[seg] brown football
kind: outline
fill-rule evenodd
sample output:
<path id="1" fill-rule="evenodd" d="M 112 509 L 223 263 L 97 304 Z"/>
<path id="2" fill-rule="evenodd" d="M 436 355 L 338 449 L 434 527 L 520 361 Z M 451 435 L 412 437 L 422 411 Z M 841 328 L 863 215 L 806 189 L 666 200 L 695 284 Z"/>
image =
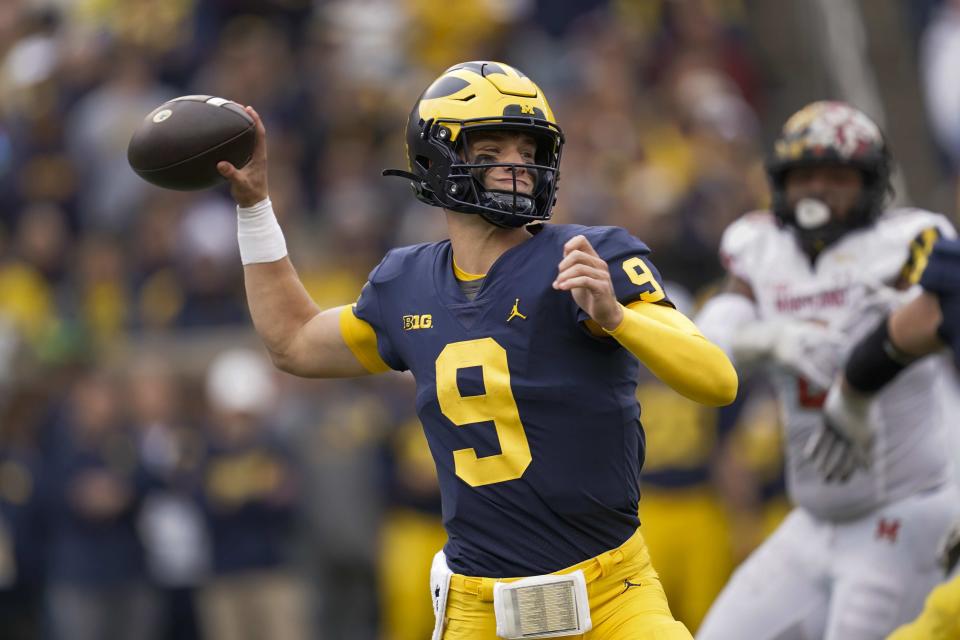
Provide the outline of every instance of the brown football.
<path id="1" fill-rule="evenodd" d="M 179 190 L 194 190 L 212 187 L 225 181 L 215 168 L 218 162 L 225 159 L 240 169 L 250 160 L 253 152 L 256 134 L 253 120 L 238 103 L 220 98 L 202 95 L 191 95 L 177 98 L 164 103 L 148 114 L 133 135 L 128 146 L 128 162 L 135 172 L 148 182 L 164 188 Z"/>

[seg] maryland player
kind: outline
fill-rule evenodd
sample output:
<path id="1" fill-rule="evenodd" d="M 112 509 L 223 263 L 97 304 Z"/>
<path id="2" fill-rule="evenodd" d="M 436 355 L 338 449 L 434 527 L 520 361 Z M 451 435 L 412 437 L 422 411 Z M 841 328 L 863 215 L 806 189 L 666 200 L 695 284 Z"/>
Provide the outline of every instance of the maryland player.
<path id="1" fill-rule="evenodd" d="M 406 128 L 409 171 L 391 171 L 411 181 L 418 199 L 444 209 L 450 240 L 392 250 L 372 272 L 355 305 L 320 311 L 305 292 L 291 264 L 267 192 L 265 130 L 252 109 L 259 136 L 254 158 L 241 171 L 224 162 L 220 166 L 238 204 L 238 234 L 250 309 L 255 326 L 279 367 L 298 376 L 353 376 L 395 369 L 412 371 L 417 383 L 417 408 L 438 472 L 447 544 L 434 560 L 435 638 L 458 639 L 576 636 L 607 639 L 690 638 L 688 631 L 672 617 L 637 526 L 638 479 L 643 441 L 635 393 L 639 362 L 681 394 L 715 406 L 733 401 L 737 378 L 728 358 L 669 303 L 646 246 L 620 228 L 547 225 L 556 196 L 563 135 L 542 92 L 529 78 L 506 64 L 470 61 L 447 69 L 417 100 Z"/>
<path id="2" fill-rule="evenodd" d="M 940 352 L 947 346 L 952 349 L 955 363 L 960 364 L 960 242 L 942 239 L 935 246 L 920 282 L 924 290 L 920 296 L 886 316 L 853 350 L 845 365 L 843 374 L 831 386 L 824 409 L 825 419 L 820 461 L 826 474 L 842 478 L 859 466 L 871 462 L 873 443 L 877 436 L 869 419 L 870 408 L 873 396 L 888 385 L 913 362 L 929 354 Z M 960 637 L 960 533 L 960 521 L 940 547 L 942 567 L 946 576 L 953 572 L 955 577 L 933 590 L 927 600 L 922 614 L 914 621 L 897 629 L 888 640 L 947 640 Z M 912 431 L 912 425 L 900 425 L 904 431 Z"/>
<path id="3" fill-rule="evenodd" d="M 881 131 L 865 114 L 841 102 L 817 102 L 807 106 L 787 120 L 768 168 L 773 189 L 773 211 L 747 214 L 725 230 L 721 251 L 730 276 L 727 291 L 709 302 L 699 318 L 705 332 L 731 351 L 740 366 L 759 361 L 770 364 L 785 418 L 788 494 L 796 506 L 780 528 L 742 565 L 710 611 L 697 637 L 705 640 L 801 637 L 852 640 L 880 638 L 919 613 L 924 595 L 939 579 L 934 550 L 960 510 L 960 500 L 951 477 L 936 381 L 940 365 L 932 360 L 913 368 L 877 396 L 877 410 L 871 417 L 878 434 L 873 467 L 853 473 L 845 484 L 829 483 L 821 474 L 822 462 L 810 458 L 811 448 L 821 440 L 823 397 L 846 349 L 870 327 L 871 317 L 896 294 L 884 285 L 911 286 L 937 235 L 955 234 L 944 216 L 916 209 L 882 209 L 889 186 L 889 157 Z"/>

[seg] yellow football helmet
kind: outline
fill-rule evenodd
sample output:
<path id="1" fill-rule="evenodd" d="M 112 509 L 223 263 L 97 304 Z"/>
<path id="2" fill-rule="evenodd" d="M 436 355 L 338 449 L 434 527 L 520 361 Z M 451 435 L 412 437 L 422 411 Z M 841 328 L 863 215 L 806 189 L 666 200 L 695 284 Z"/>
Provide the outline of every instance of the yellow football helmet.
<path id="1" fill-rule="evenodd" d="M 541 90 L 519 70 L 503 63 L 484 61 L 458 63 L 448 69 L 424 91 L 413 107 L 406 129 L 406 147 L 410 171 L 386 170 L 382 174 L 400 176 L 411 180 L 417 198 L 430 205 L 465 213 L 477 213 L 493 224 L 503 227 L 518 227 L 534 221 L 549 219 L 556 198 L 560 161 L 564 137 Z M 463 154 L 470 134 L 479 130 L 502 130 L 521 131 L 535 138 L 537 147 L 533 164 L 505 163 L 469 164 Z M 485 169 L 497 166 L 508 167 L 514 174 L 513 190 L 487 190 L 478 179 L 478 167 Z M 528 195 L 517 190 L 516 169 L 529 170 L 536 182 L 533 193 Z"/>

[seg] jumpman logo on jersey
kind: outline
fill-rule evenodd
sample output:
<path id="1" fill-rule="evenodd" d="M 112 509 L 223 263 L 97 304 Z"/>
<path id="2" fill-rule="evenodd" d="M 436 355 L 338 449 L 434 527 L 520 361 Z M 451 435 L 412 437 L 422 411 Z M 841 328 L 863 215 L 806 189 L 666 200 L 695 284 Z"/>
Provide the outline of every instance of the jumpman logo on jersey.
<path id="1" fill-rule="evenodd" d="M 642 586 L 642 583 L 634 583 L 630 581 L 627 579 L 624 580 L 624 586 L 625 584 L 623 591 L 622 590 L 621 595 L 626 592 L 629 588 L 634 587 L 638 587 Z"/>
<path id="2" fill-rule="evenodd" d="M 517 317 L 526 321 L 527 317 L 519 312 L 518 307 L 519 302 L 519 298 L 516 298 L 509 317 L 507 318 L 507 322 L 511 321 L 513 318 Z"/>

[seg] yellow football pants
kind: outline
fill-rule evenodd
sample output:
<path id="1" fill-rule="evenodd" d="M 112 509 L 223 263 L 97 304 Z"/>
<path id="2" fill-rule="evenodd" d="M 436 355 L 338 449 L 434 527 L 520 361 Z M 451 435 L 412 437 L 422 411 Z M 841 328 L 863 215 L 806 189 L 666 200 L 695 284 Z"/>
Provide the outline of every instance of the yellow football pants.
<path id="1" fill-rule="evenodd" d="M 714 494 L 708 488 L 660 489 L 647 484 L 644 489 L 640 510 L 643 533 L 666 594 L 676 617 L 695 633 L 714 600 L 726 583 L 734 567 L 729 520 Z"/>
<path id="2" fill-rule="evenodd" d="M 586 578 L 593 629 L 585 634 L 568 637 L 586 640 L 693 640 L 685 626 L 673 618 L 657 574 L 651 564 L 645 542 L 639 531 L 618 548 L 554 573 L 563 574 L 582 569 Z M 444 640 L 497 640 L 493 598 L 495 579 L 470 577 L 454 574 L 451 581 L 445 617 Z"/>
<path id="3" fill-rule="evenodd" d="M 430 637 L 433 631 L 435 620 L 429 592 L 431 562 L 436 551 L 446 543 L 447 536 L 439 516 L 404 509 L 392 511 L 387 516 L 381 530 L 381 546 L 379 579 L 384 640 L 423 640 Z"/>
<path id="4" fill-rule="evenodd" d="M 899 628 L 889 636 L 887 640 L 955 640 L 960 637 L 960 573 L 951 580 L 942 584 L 933 590 L 927 600 L 924 609 L 918 618 L 912 622 Z"/>

